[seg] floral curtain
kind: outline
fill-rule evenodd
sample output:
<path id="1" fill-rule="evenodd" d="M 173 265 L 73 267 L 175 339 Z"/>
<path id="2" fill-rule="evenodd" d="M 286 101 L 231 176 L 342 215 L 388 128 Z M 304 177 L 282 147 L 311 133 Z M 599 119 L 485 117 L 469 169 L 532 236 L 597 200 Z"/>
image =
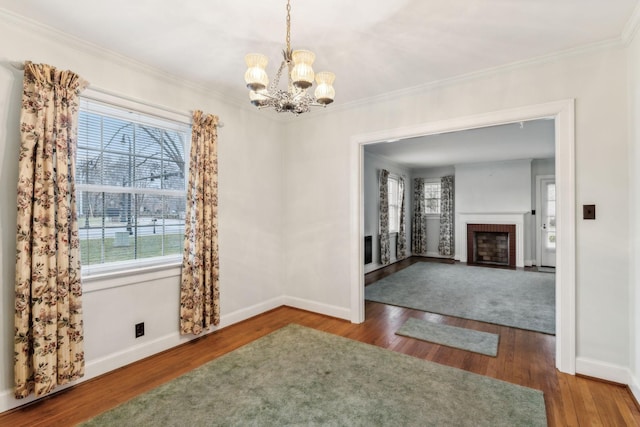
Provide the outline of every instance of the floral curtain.
<path id="1" fill-rule="evenodd" d="M 21 141 L 17 195 L 17 240 L 15 286 L 14 393 L 16 398 L 24 398 L 33 392 L 37 397 L 47 394 L 57 386 L 83 377 L 84 371 L 82 293 L 75 185 L 75 162 L 79 93 L 89 84 L 72 71 L 60 71 L 50 65 L 25 62 L 21 118 Z"/>
<path id="2" fill-rule="evenodd" d="M 390 262 L 390 250 L 389 227 L 389 212 L 388 189 L 388 183 L 389 171 L 383 169 L 380 171 L 379 186 L 379 236 L 380 258 L 380 263 L 387 266 Z"/>
<path id="3" fill-rule="evenodd" d="M 440 255 L 449 256 L 454 256 L 454 176 L 446 176 L 441 178 L 441 201 L 440 205 L 441 209 L 440 218 L 440 227 L 438 251 Z"/>
<path id="4" fill-rule="evenodd" d="M 180 301 L 180 334 L 199 334 L 211 325 L 219 325 L 220 318 L 219 295 L 219 268 L 217 216 L 218 194 L 217 136 L 218 116 L 204 114 L 200 111 L 194 111 L 193 116 L 192 131 L 185 225 L 185 234 L 182 269 Z"/>
<path id="5" fill-rule="evenodd" d="M 398 200 L 400 208 L 399 211 L 399 229 L 397 238 L 396 243 L 396 255 L 398 260 L 401 260 L 407 257 L 406 239 L 405 212 L 405 198 L 404 194 L 405 188 L 405 181 L 403 177 L 399 177 L 398 196 L 399 200 Z"/>
<path id="6" fill-rule="evenodd" d="M 425 185 L 425 180 L 422 178 L 414 178 L 414 208 L 412 226 L 412 250 L 415 255 L 426 255 L 427 251 L 427 219 L 424 193 Z"/>

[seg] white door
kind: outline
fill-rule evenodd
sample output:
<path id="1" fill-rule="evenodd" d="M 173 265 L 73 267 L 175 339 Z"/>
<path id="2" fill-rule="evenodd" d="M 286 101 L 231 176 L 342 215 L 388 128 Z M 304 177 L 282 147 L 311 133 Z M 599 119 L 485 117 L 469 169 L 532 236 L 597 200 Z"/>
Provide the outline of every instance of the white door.
<path id="1" fill-rule="evenodd" d="M 555 267 L 556 249 L 556 197 L 555 178 L 545 178 L 540 180 L 540 199 L 541 203 L 540 234 L 541 266 L 551 267 Z"/>

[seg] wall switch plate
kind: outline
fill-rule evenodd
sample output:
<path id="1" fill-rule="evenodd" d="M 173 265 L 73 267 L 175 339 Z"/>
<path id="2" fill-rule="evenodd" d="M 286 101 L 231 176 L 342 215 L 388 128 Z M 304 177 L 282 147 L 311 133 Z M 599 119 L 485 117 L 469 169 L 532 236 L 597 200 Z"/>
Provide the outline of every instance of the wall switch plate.
<path id="1" fill-rule="evenodd" d="M 144 322 L 143 322 L 135 325 L 135 338 L 140 338 L 138 337 L 144 336 Z"/>
<path id="2" fill-rule="evenodd" d="M 595 220 L 596 218 L 596 209 L 595 205 L 583 205 L 583 219 L 587 220 L 587 219 L 591 220 Z"/>

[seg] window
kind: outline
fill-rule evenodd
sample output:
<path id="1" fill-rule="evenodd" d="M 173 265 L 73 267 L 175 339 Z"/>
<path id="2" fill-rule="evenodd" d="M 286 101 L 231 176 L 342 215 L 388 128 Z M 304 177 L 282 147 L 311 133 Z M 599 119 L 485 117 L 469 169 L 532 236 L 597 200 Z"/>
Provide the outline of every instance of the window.
<path id="1" fill-rule="evenodd" d="M 424 193 L 426 213 L 429 214 L 440 214 L 441 187 L 441 182 L 432 182 L 430 183 L 425 183 L 424 188 Z"/>
<path id="2" fill-rule="evenodd" d="M 389 215 L 389 233 L 396 233 L 399 231 L 400 213 L 399 179 L 395 176 L 388 176 L 388 193 Z"/>
<path id="3" fill-rule="evenodd" d="M 80 107 L 78 129 L 78 144 L 76 164 L 77 202 L 81 257 L 83 273 L 110 271 L 143 264 L 166 263 L 169 257 L 178 260 L 183 248 L 186 200 L 186 155 L 190 138 L 190 125 L 144 114 L 82 98 Z"/>
<path id="4" fill-rule="evenodd" d="M 556 190 L 555 183 L 548 183 L 546 190 L 546 200 L 545 204 L 546 208 L 546 221 L 547 237 L 545 244 L 548 249 L 556 249 Z"/>

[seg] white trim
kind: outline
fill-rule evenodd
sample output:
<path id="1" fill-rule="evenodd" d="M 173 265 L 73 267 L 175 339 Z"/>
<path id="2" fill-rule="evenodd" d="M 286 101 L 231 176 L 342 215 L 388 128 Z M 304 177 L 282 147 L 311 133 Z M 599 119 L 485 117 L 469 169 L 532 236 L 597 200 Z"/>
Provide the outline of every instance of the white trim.
<path id="1" fill-rule="evenodd" d="M 627 367 L 603 362 L 581 357 L 577 357 L 576 360 L 576 373 L 578 374 L 626 385 L 634 383 L 631 372 Z"/>
<path id="2" fill-rule="evenodd" d="M 349 183 L 349 209 L 350 213 L 349 218 L 350 225 L 349 229 L 350 255 L 349 260 L 350 306 L 350 321 L 353 323 L 362 323 L 364 320 L 364 266 L 362 261 L 364 258 L 364 223 L 363 216 L 365 211 L 364 206 L 364 184 L 363 180 L 364 162 L 364 154 L 363 145 L 352 142 L 349 147 L 350 157 L 350 162 L 352 165 Z"/>
<path id="3" fill-rule="evenodd" d="M 310 300 L 286 296 L 283 299 L 283 305 L 324 315 L 341 319 L 348 320 L 351 318 L 351 312 L 348 308 L 329 305 Z"/>
<path id="4" fill-rule="evenodd" d="M 447 255 L 442 255 L 437 252 L 433 252 L 427 251 L 425 255 L 415 255 L 418 256 L 425 256 L 434 258 L 449 259 L 454 259 L 454 257 Z"/>
<path id="5" fill-rule="evenodd" d="M 192 121 L 191 113 L 187 111 L 181 111 L 165 106 L 153 104 L 130 96 L 118 94 L 108 90 L 93 86 L 88 86 L 80 95 L 81 100 L 85 99 L 109 106 L 113 106 L 119 109 L 131 110 L 137 113 L 141 113 L 156 117 L 190 126 Z M 130 120 L 124 114 L 123 116 L 124 120 Z"/>
<path id="6" fill-rule="evenodd" d="M 99 45 L 85 40 L 37 21 L 4 9 L 0 8 L 0 19 L 8 24 L 13 25 L 21 29 L 27 28 L 29 32 L 33 33 L 53 42 L 91 55 L 100 57 L 104 62 L 125 66 L 155 77 L 168 83 L 190 89 L 197 92 L 209 95 L 215 99 L 248 111 L 257 111 L 251 105 L 236 94 L 223 93 L 205 85 L 186 80 L 182 77 L 166 72 L 135 59 L 105 48 Z M 21 63 L 24 61 L 11 61 Z"/>
<path id="7" fill-rule="evenodd" d="M 91 272 L 90 266 L 84 267 L 82 279 L 83 285 L 83 293 L 86 294 L 107 289 L 135 285 L 146 282 L 151 282 L 172 277 L 181 277 L 182 262 L 181 255 L 177 255 L 170 257 L 164 257 L 164 264 L 158 264 L 144 265 L 143 260 L 136 260 L 124 263 L 117 263 L 119 268 L 115 267 L 99 269 L 97 265 Z M 162 259 L 157 259 L 156 262 L 162 262 Z M 168 260 L 165 258 L 175 258 Z M 90 270 L 87 274 L 86 270 Z"/>
<path id="8" fill-rule="evenodd" d="M 434 81 L 403 89 L 335 105 L 334 104 L 329 108 L 316 111 L 315 115 L 347 111 L 351 111 L 357 108 L 363 108 L 375 103 L 388 103 L 393 100 L 424 93 L 437 89 L 456 85 L 482 78 L 493 76 L 543 64 L 554 63 L 567 58 L 618 48 L 626 47 L 620 35 L 609 39 L 536 57 L 496 66 L 440 80 Z M 302 115 L 298 117 L 287 117 L 289 121 L 311 120 L 312 115 Z M 380 140 L 375 142 L 385 142 L 396 139 L 396 137 L 390 137 L 386 140 Z"/>
<path id="9" fill-rule="evenodd" d="M 87 363 L 85 375 L 82 379 L 66 385 L 57 387 L 50 396 L 68 388 L 99 376 L 134 362 L 201 337 L 213 332 L 284 305 L 284 297 L 278 297 L 228 314 L 222 314 L 219 326 L 210 328 L 205 334 L 194 336 L 183 336 L 177 331 L 155 339 L 136 345 Z M 12 389 L 0 391 L 0 413 L 38 400 L 33 394 L 23 399 L 15 399 Z"/>
<path id="10" fill-rule="evenodd" d="M 637 32 L 640 27 L 640 3 L 638 3 L 624 27 L 621 35 L 621 39 L 624 44 L 628 46 L 633 40 Z"/>
<path id="11" fill-rule="evenodd" d="M 364 279 L 362 261 L 364 235 L 362 169 L 363 146 L 371 143 L 484 127 L 543 118 L 555 118 L 556 180 L 556 188 L 558 193 L 557 218 L 557 233 L 558 243 L 556 277 L 556 367 L 562 372 L 575 374 L 576 305 L 575 274 L 575 99 L 568 99 L 558 101 L 433 122 L 363 134 L 353 135 L 350 142 L 350 253 L 351 318 L 354 323 L 364 322 Z"/>
<path id="12" fill-rule="evenodd" d="M 637 402 L 640 402 L 640 383 L 637 378 L 630 373 L 631 376 L 628 385 L 630 389 L 630 390 Z"/>

